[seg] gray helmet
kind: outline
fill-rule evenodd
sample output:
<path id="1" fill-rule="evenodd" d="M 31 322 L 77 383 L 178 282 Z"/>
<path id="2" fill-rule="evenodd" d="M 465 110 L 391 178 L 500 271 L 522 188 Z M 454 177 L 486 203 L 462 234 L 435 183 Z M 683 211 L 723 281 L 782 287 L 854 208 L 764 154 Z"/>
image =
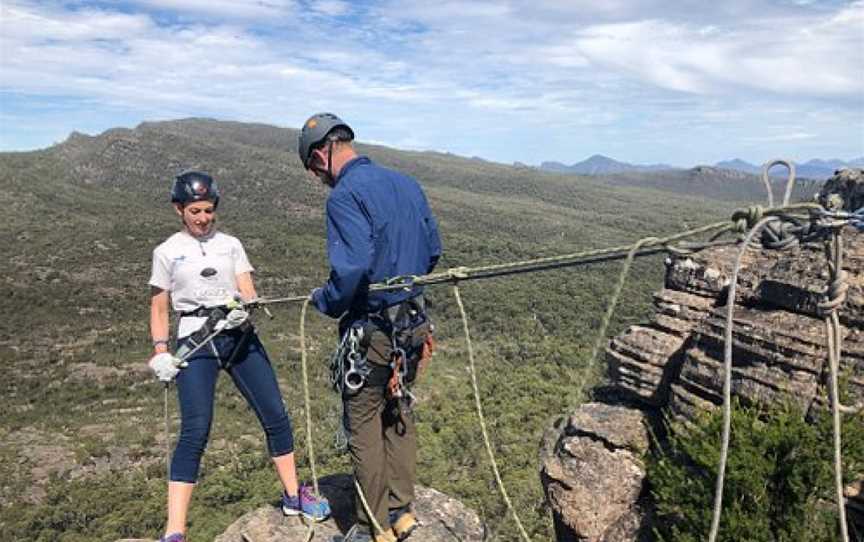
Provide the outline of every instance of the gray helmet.
<path id="1" fill-rule="evenodd" d="M 195 171 L 188 171 L 176 177 L 171 192 L 171 199 L 172 203 L 177 203 L 184 206 L 191 202 L 202 201 L 212 201 L 214 206 L 218 206 L 219 200 L 219 191 L 215 181 L 206 173 Z"/>
<path id="2" fill-rule="evenodd" d="M 345 129 L 350 133 L 350 137 L 353 141 L 354 133 L 350 126 L 335 115 L 331 113 L 319 113 L 310 117 L 304 124 L 299 134 L 298 148 L 299 156 L 304 168 L 308 169 L 308 164 L 314 149 L 325 140 L 328 134 L 335 129 L 340 127 Z"/>

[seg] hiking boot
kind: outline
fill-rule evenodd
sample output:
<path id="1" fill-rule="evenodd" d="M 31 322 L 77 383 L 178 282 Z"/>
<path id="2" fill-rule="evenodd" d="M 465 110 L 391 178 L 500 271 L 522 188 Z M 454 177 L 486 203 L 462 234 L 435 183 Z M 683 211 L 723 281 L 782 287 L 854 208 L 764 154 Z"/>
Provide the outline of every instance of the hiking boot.
<path id="1" fill-rule="evenodd" d="M 408 538 L 419 525 L 413 513 L 406 507 L 406 508 L 389 512 L 391 515 L 391 523 L 393 532 L 397 540 L 401 542 Z"/>
<path id="2" fill-rule="evenodd" d="M 172 534 L 164 536 L 159 539 L 159 542 L 186 542 L 185 534 L 179 533 L 172 533 Z"/>
<path id="3" fill-rule="evenodd" d="M 375 542 L 397 542 L 395 536 L 388 531 L 376 536 L 374 539 Z"/>
<path id="4" fill-rule="evenodd" d="M 290 496 L 283 492 L 282 499 L 282 510 L 284 515 L 289 516 L 302 516 L 315 522 L 325 521 L 331 514 L 329 503 L 326 498 L 319 498 L 314 495 L 308 486 L 301 484 L 298 496 Z"/>

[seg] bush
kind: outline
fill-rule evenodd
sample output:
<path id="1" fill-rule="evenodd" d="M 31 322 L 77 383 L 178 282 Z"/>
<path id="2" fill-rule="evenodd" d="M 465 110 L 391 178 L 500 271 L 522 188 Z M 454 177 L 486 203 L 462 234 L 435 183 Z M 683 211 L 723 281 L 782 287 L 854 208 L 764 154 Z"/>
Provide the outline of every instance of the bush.
<path id="1" fill-rule="evenodd" d="M 768 411 L 734 406 L 731 435 L 724 490 L 723 508 L 718 536 L 718 541 L 834 541 L 840 539 L 833 486 L 833 437 L 830 413 L 817 415 L 813 423 L 809 423 L 792 407 L 776 407 Z M 682 542 L 705 540 L 710 530 L 722 429 L 722 413 L 718 412 L 699 419 L 689 430 L 678 428 L 670 432 L 668 447 L 650 458 L 648 464 L 648 481 L 658 511 L 654 531 L 658 540 Z M 861 474 L 864 457 L 864 416 L 846 417 L 842 428 L 845 483 L 850 481 L 854 473 Z"/>

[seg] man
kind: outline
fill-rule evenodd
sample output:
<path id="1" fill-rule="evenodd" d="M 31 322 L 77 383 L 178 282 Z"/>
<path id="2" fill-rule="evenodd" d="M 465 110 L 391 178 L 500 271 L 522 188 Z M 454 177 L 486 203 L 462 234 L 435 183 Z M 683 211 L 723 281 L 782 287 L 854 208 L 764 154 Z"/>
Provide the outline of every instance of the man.
<path id="1" fill-rule="evenodd" d="M 370 292 L 367 286 L 396 276 L 429 274 L 442 254 L 437 224 L 420 185 L 413 178 L 380 166 L 355 152 L 353 130 L 334 114 L 322 113 L 310 116 L 299 134 L 299 155 L 304 167 L 332 189 L 326 204 L 327 247 L 331 270 L 327 283 L 312 293 L 312 301 L 321 313 L 340 319 L 340 336 L 356 338 L 357 349 L 348 368 L 346 356 L 338 361 L 335 378 L 343 397 L 344 419 L 355 476 L 381 532 L 377 531 L 358 496 L 356 500 L 358 521 L 347 534 L 343 542 L 389 542 L 406 539 L 417 525 L 412 509 L 416 466 L 416 435 L 408 383 L 416 377 L 421 356 L 425 362 L 431 353 L 431 327 L 425 315 L 422 289 Z M 357 378 L 345 386 L 346 367 Z"/>

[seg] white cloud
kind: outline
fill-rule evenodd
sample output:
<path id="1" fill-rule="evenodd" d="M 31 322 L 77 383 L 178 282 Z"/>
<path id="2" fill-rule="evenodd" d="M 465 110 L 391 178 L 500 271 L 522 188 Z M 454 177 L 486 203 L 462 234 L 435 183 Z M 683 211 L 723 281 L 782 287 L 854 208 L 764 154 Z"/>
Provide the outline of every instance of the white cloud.
<path id="1" fill-rule="evenodd" d="M 771 135 L 759 136 L 753 136 L 742 138 L 746 142 L 755 142 L 759 143 L 766 142 L 783 142 L 807 140 L 811 140 L 817 138 L 818 134 L 801 131 L 791 131 L 789 132 L 785 132 L 775 133 Z"/>
<path id="2" fill-rule="evenodd" d="M 350 3 L 339 0 L 318 0 L 310 3 L 310 9 L 315 12 L 325 15 L 334 16 L 339 16 L 344 15 L 350 12 L 351 8 Z"/>
<path id="3" fill-rule="evenodd" d="M 292 14 L 296 5 L 295 1 L 291 0 L 132 0 L 143 7 L 149 7 L 185 13 L 199 14 L 217 17 L 228 17 L 238 19 L 265 19 L 285 17 Z"/>
<path id="4" fill-rule="evenodd" d="M 730 92 L 729 87 L 746 87 L 779 94 L 807 94 L 815 96 L 861 96 L 864 91 L 864 81 L 861 70 L 864 51 L 864 6 L 854 5 L 827 19 L 806 21 L 798 19 L 779 20 L 722 31 L 713 26 L 707 29 L 657 20 L 593 26 L 581 31 L 573 46 L 595 65 L 629 75 L 656 86 L 679 91 L 710 94 Z"/>
<path id="5" fill-rule="evenodd" d="M 485 153 L 485 157 L 526 162 L 566 158 L 551 153 L 607 152 L 628 145 L 645 153 L 667 152 L 680 157 L 681 143 L 719 146 L 710 130 L 723 131 L 723 145 L 750 137 L 774 142 L 776 133 L 815 134 L 815 139 L 795 138 L 801 145 L 831 136 L 864 154 L 864 141 L 838 125 L 843 117 L 864 120 L 862 77 L 864 70 L 864 1 L 829 9 L 825 5 L 799 6 L 753 0 L 669 3 L 658 0 L 615 0 L 588 5 L 550 0 L 495 2 L 389 0 L 353 5 L 341 0 L 313 0 L 301 8 L 295 1 L 132 0 L 133 12 L 97 9 L 77 0 L 71 7 L 24 0 L 2 0 L 0 15 L 0 91 L 44 101 L 46 95 L 84 101 L 108 115 L 118 110 L 154 117 L 203 115 L 297 125 L 313 110 L 335 110 L 363 125 L 364 136 L 405 146 Z M 781 130 L 782 120 L 793 115 L 811 124 Z M 659 155 L 650 161 L 675 161 Z"/>
<path id="6" fill-rule="evenodd" d="M 73 41 L 120 40 L 137 35 L 152 29 L 152 24 L 149 17 L 142 15 L 133 15 L 90 9 L 71 12 L 59 9 L 32 9 L 26 4 L 8 0 L 0 4 L 0 38 L 5 42 L 16 40 L 24 40 L 32 42 L 47 41 Z"/>

